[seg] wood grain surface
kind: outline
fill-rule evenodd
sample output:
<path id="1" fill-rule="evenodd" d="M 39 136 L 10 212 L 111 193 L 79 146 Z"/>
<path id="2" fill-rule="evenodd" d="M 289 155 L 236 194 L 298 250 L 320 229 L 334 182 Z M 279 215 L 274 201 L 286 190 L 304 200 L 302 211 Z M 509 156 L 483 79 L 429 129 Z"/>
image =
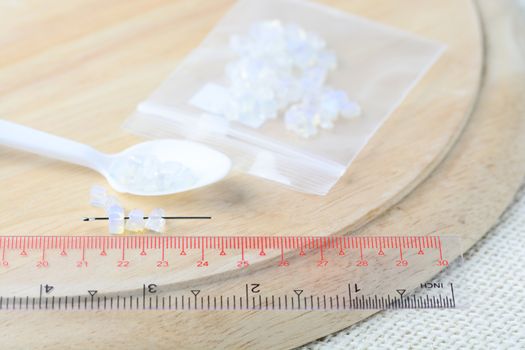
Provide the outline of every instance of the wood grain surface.
<path id="1" fill-rule="evenodd" d="M 387 212 L 359 230 L 363 234 L 419 232 L 423 233 L 446 227 L 447 231 L 462 235 L 466 249 L 494 224 L 514 194 L 525 173 L 525 150 L 522 146 L 525 131 L 523 94 L 525 93 L 523 55 L 515 46 L 516 15 L 511 1 L 494 2 L 486 0 L 480 2 L 488 47 L 485 57 L 486 67 L 480 99 L 458 143 L 428 179 Z M 91 313 L 88 321 L 79 313 L 0 313 L 0 331 L 6 347 L 13 348 L 152 348 L 290 348 L 350 325 L 370 315 L 366 313 L 339 314 L 314 312 L 297 314 L 245 312 L 219 313 Z M 79 231 L 76 220 L 63 219 L 63 212 L 70 212 L 71 217 L 84 215 L 86 198 L 81 200 L 94 177 L 80 169 L 1 149 L 0 158 L 1 169 L 0 178 L 3 186 L 1 204 L 9 215 L 2 216 L 2 231 L 35 233 L 35 231 L 62 233 Z M 326 233 L 336 233 L 356 227 L 374 217 L 413 187 L 418 176 L 423 177 L 441 157 L 437 157 L 409 183 L 386 201 L 375 211 L 346 220 L 352 208 L 351 204 L 337 213 L 333 209 L 346 204 L 347 196 L 333 197 L 333 203 L 317 198 L 319 208 L 332 209 L 332 219 L 325 218 L 330 225 L 315 228 Z M 69 121 L 55 115 L 61 103 L 57 102 L 41 111 L 29 110 L 13 114 L 12 119 L 50 131 L 55 129 L 43 120 L 61 121 L 56 127 L 66 136 L 67 125 L 79 127 L 81 118 L 69 114 Z M 383 2 L 385 7 L 377 7 L 361 13 L 400 26 L 417 22 L 422 33 L 440 31 L 437 20 L 434 26 L 408 15 L 397 13 L 394 5 Z M 79 138 L 98 135 L 100 147 L 118 147 L 132 140 L 118 134 L 110 134 L 98 124 L 92 125 L 93 131 L 86 122 L 80 130 L 86 130 Z M 469 2 L 448 2 L 449 7 L 465 6 L 466 12 L 442 12 L 461 23 L 462 16 L 474 19 L 475 15 Z M 238 213 L 236 232 L 251 233 L 241 222 L 253 220 L 252 214 Z M 33 87 L 39 83 L 28 78 L 26 97 L 41 97 L 46 94 Z M 18 92 L 19 101 L 1 100 L 2 113 L 18 105 L 27 109 L 21 102 L 23 93 Z M 232 181 L 241 187 L 245 180 L 247 188 L 249 179 L 237 174 L 220 186 L 224 192 Z M 32 55 L 30 48 L 6 51 L 21 61 Z M 381 148 L 367 148 L 362 159 L 374 159 Z M 435 100 L 450 90 L 436 82 L 439 89 L 431 92 Z M 444 19 L 437 14 L 445 2 L 439 2 L 424 21 L 432 17 Z M 79 108 L 80 94 L 69 100 L 69 108 Z M 417 148 L 418 142 L 412 144 L 405 139 L 405 145 L 397 144 L 391 146 Z M 386 150 L 391 139 L 382 138 L 378 143 Z M 287 207 L 296 213 L 300 205 L 291 201 Z M 364 2 L 356 1 L 354 11 L 367 7 Z M 342 183 L 347 185 L 353 181 L 351 170 Z M 68 37 L 82 34 L 72 31 L 56 35 Z M 408 108 L 417 88 L 400 109 Z M 85 106 L 91 106 L 93 95 L 86 94 Z M 303 221 L 286 227 L 309 227 Z M 115 15 L 124 9 L 110 9 L 107 16 Z M 474 96 L 453 90 L 463 99 Z M 270 187 L 276 191 L 273 184 L 260 184 L 267 192 Z M 450 133 L 446 140 L 442 145 L 451 143 L 454 138 Z M 32 201 L 34 191 L 45 192 Z M 273 220 L 292 221 L 284 215 Z M 83 225 L 80 230 L 95 233 L 100 227 L 88 231 Z M 469 52 L 458 53 L 460 62 Z M 51 178 L 56 180 L 57 186 L 48 186 Z M 208 197 L 212 204 L 225 203 Z M 3 79 L 9 70 L 5 68 L 0 74 Z M 60 178 L 51 174 L 56 171 L 62 171 Z M 20 203 L 18 210 L 12 209 L 13 203 Z M 126 98 L 116 104 L 123 108 Z M 6 21 L 9 25 L 17 23 L 15 19 Z M 191 198 L 175 199 L 184 203 Z M 333 275 L 334 281 L 344 277 Z M 304 203 L 310 197 L 300 197 Z M 211 227 L 200 232 L 212 232 Z M 263 218 L 268 214 L 256 212 Z M 245 201 L 252 197 L 240 197 Z M 190 231 L 194 227 L 182 227 Z M 144 202 L 135 202 L 145 207 Z M 49 210 L 58 210 L 53 215 Z M 422 281 L 414 280 L 414 285 Z"/>
<path id="2" fill-rule="evenodd" d="M 383 0 L 367 1 L 331 1 L 332 5 L 449 45 L 448 50 L 381 129 L 329 195 L 320 197 L 293 192 L 274 183 L 238 173 L 211 187 L 174 196 L 147 198 L 126 195 L 120 196 L 128 209 L 141 208 L 146 211 L 160 206 L 173 215 L 211 215 L 212 221 L 178 221 L 169 227 L 169 233 L 232 234 L 278 234 L 283 232 L 312 235 L 341 233 L 364 224 L 402 198 L 436 166 L 456 139 L 465 122 L 477 94 L 482 63 L 481 54 L 482 47 L 478 22 L 473 6 L 469 0 L 426 1 L 404 0 L 402 5 Z M 139 102 L 147 96 L 203 37 L 230 6 L 233 1 L 116 1 L 85 0 L 81 1 L 18 2 L 1 4 L 0 19 L 3 29 L 0 35 L 0 117 L 93 145 L 103 151 L 116 152 L 140 141 L 121 130 L 120 126 Z M 84 216 L 101 214 L 99 210 L 88 206 L 88 192 L 92 184 L 105 182 L 99 175 L 87 169 L 0 147 L 0 194 L 3 214 L 0 218 L 0 233 L 65 234 L 72 233 L 99 234 L 107 231 L 104 223 L 84 223 L 78 220 Z"/>

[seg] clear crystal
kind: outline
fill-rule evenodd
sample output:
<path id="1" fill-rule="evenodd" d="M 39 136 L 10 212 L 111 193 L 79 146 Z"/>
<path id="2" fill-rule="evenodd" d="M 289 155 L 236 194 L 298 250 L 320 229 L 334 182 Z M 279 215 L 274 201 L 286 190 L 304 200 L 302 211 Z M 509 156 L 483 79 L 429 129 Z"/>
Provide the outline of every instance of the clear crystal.
<path id="1" fill-rule="evenodd" d="M 286 31 L 285 35 L 286 37 L 287 47 L 290 51 L 296 49 L 301 45 L 307 40 L 307 35 L 306 31 L 296 24 L 291 23 L 291 24 L 286 25 Z"/>
<path id="2" fill-rule="evenodd" d="M 307 70 L 304 74 L 301 80 L 301 87 L 304 95 L 308 95 L 317 94 L 325 83 L 326 79 L 326 70 L 321 68 L 315 67 Z"/>
<path id="3" fill-rule="evenodd" d="M 117 205 L 112 205 L 107 210 L 109 221 L 108 220 L 109 232 L 111 234 L 122 234 L 124 231 L 124 210 L 121 206 Z"/>
<path id="4" fill-rule="evenodd" d="M 107 214 L 109 214 L 110 209 L 113 207 L 122 207 L 120 201 L 114 196 L 107 196 L 106 201 L 104 205 L 104 209 L 105 209 Z"/>
<path id="5" fill-rule="evenodd" d="M 360 105 L 355 102 L 351 101 L 347 102 L 341 106 L 341 113 L 343 117 L 347 119 L 351 119 L 357 117 L 361 115 L 361 109 Z"/>
<path id="6" fill-rule="evenodd" d="M 318 51 L 319 51 L 325 48 L 326 44 L 326 43 L 320 36 L 315 33 L 310 32 L 308 35 L 307 40 L 309 45 L 314 49 Z"/>
<path id="7" fill-rule="evenodd" d="M 154 156 L 148 155 L 140 155 L 122 159 L 114 162 L 111 167 L 110 173 L 129 189 L 139 192 L 149 192 L 151 193 L 158 192 L 162 193 L 167 192 L 173 192 L 181 188 L 179 185 L 178 174 L 185 168 L 183 164 L 173 161 L 164 161 Z M 109 206 L 114 203 L 110 201 L 106 206 Z M 128 172 L 127 169 L 133 169 L 132 173 Z"/>
<path id="8" fill-rule="evenodd" d="M 101 186 L 97 185 L 93 185 L 90 190 L 90 204 L 95 207 L 97 207 L 104 208 L 106 204 L 107 198 L 107 193 L 106 189 Z"/>
<path id="9" fill-rule="evenodd" d="M 164 210 L 160 208 L 157 208 L 152 210 L 146 222 L 145 226 L 148 230 L 159 233 L 163 233 L 165 230 L 166 222 L 164 218 L 165 214 Z"/>
<path id="10" fill-rule="evenodd" d="M 297 49 L 292 52 L 292 56 L 294 61 L 295 66 L 300 69 L 305 70 L 309 68 L 314 66 L 317 60 L 317 54 L 315 50 L 308 46 L 304 45 Z"/>
<path id="11" fill-rule="evenodd" d="M 296 133 L 302 137 L 307 138 L 313 136 L 317 133 L 317 129 L 314 124 L 315 112 L 311 109 L 301 104 L 297 104 L 289 108 L 285 115 L 285 124 L 287 129 Z"/>
<path id="12" fill-rule="evenodd" d="M 136 232 L 140 232 L 144 230 L 145 226 L 144 216 L 144 212 L 142 210 L 138 209 L 132 209 L 129 214 L 129 218 L 126 223 L 126 229 L 129 231 Z"/>
<path id="13" fill-rule="evenodd" d="M 325 110 L 329 113 L 335 116 L 339 115 L 340 109 L 340 102 L 339 93 L 336 91 L 329 89 L 325 89 L 322 94 L 320 100 L 321 109 Z"/>
<path id="14" fill-rule="evenodd" d="M 233 35 L 230 39 L 230 47 L 240 58 L 226 67 L 226 75 L 229 82 L 229 94 L 232 98 L 224 104 L 222 115 L 229 120 L 236 121 L 253 128 L 260 128 L 267 120 L 277 118 L 280 113 L 285 112 L 285 127 L 304 137 L 311 137 L 317 133 L 317 126 L 326 129 L 332 128 L 340 114 L 349 119 L 360 114 L 360 109 L 358 104 L 349 100 L 344 92 L 325 88 L 328 72 L 337 68 L 337 58 L 335 53 L 327 49 L 325 40 L 317 34 L 306 30 L 293 23 L 284 24 L 277 20 L 254 22 L 246 35 Z"/>

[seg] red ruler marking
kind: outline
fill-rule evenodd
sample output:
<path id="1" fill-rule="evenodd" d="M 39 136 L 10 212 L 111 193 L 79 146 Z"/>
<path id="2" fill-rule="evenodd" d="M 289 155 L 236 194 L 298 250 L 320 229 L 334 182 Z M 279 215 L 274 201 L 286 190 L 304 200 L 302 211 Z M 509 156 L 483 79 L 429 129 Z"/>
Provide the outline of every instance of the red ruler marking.
<path id="1" fill-rule="evenodd" d="M 427 249 L 440 249 L 442 244 L 440 236 L 421 236 L 407 237 L 395 236 L 353 237 L 279 236 L 256 236 L 185 236 L 181 237 L 167 236 L 82 236 L 0 236 L 0 248 L 7 250 L 18 250 L 23 251 L 41 249 L 39 250 L 58 249 L 66 251 L 72 249 L 80 249 L 84 247 L 88 249 L 139 249 L 143 250 L 160 249 L 163 243 L 165 248 L 174 249 L 215 249 L 219 250 L 236 249 L 257 249 L 261 250 L 274 249 L 294 250 L 305 249 L 356 249 L 362 248 L 367 249 Z"/>
<path id="2" fill-rule="evenodd" d="M 1 262 L 5 267 L 9 265 L 8 259 L 10 251 L 19 251 L 18 255 L 27 256 L 30 252 L 39 251 L 39 265 L 47 266 L 47 257 L 56 250 L 63 256 L 67 256 L 71 250 L 80 250 L 80 262 L 86 262 L 87 251 L 98 250 L 96 256 L 107 255 L 108 250 L 119 251 L 122 264 L 130 264 L 127 260 L 128 252 L 136 251 L 141 255 L 145 255 L 150 251 L 158 251 L 162 262 L 167 262 L 166 255 L 169 250 L 178 250 L 181 255 L 186 255 L 188 251 L 199 250 L 200 260 L 203 264 L 207 255 L 210 250 L 220 255 L 239 254 L 242 266 L 247 266 L 247 252 L 254 252 L 262 257 L 272 250 L 279 252 L 280 257 L 280 266 L 288 266 L 286 255 L 295 251 L 301 255 L 305 255 L 305 250 L 317 250 L 320 258 L 319 264 L 326 264 L 327 252 L 333 250 L 339 255 L 347 255 L 346 250 L 354 251 L 359 257 L 360 266 L 365 266 L 367 255 L 371 249 L 379 256 L 385 255 L 385 250 L 396 250 L 399 255 L 398 266 L 408 266 L 404 254 L 411 249 L 415 249 L 418 255 L 423 255 L 430 250 L 434 250 L 439 256 L 438 264 L 445 266 L 449 263 L 444 257 L 443 243 L 440 236 L 345 236 L 341 237 L 295 236 L 186 236 L 5 236 L 0 236 Z"/>

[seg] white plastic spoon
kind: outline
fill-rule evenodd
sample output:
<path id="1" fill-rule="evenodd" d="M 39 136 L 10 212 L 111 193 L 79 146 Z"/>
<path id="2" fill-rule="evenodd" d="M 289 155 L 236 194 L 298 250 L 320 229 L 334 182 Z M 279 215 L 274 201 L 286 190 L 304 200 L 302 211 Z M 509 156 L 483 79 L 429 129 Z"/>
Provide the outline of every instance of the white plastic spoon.
<path id="1" fill-rule="evenodd" d="M 0 145 L 3 145 L 90 168 L 102 174 L 117 192 L 148 196 L 164 195 L 182 192 L 208 185 L 220 180 L 228 174 L 231 168 L 231 161 L 227 156 L 204 145 L 189 141 L 165 139 L 146 142 L 135 145 L 117 154 L 110 155 L 102 153 L 87 145 L 33 129 L 0 119 Z M 152 158 L 158 164 L 153 164 L 156 170 L 162 170 L 163 164 L 172 169 L 179 166 L 180 172 L 164 173 L 151 170 L 151 175 L 147 167 L 152 165 Z M 138 176 L 146 176 L 148 181 L 132 181 Z M 128 161 L 132 165 L 123 171 Z M 168 184 L 163 187 L 164 182 Z"/>

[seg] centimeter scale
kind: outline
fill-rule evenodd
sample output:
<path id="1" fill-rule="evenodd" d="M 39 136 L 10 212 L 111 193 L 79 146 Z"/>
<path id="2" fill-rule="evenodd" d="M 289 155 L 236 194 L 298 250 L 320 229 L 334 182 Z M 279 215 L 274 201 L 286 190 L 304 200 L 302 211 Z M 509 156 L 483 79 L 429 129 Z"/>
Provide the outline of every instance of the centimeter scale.
<path id="1" fill-rule="evenodd" d="M 459 238 L 452 236 L 348 236 L 314 237 L 292 236 L 83 236 L 0 236 L 1 267 L 0 272 L 0 311 L 66 310 L 89 311 L 170 310 L 174 311 L 217 310 L 345 311 L 375 309 L 443 309 L 457 307 L 454 283 L 441 281 L 432 283 L 416 284 L 420 277 L 438 273 L 449 265 L 450 261 L 460 255 Z M 415 295 L 409 292 L 417 288 Z"/>

